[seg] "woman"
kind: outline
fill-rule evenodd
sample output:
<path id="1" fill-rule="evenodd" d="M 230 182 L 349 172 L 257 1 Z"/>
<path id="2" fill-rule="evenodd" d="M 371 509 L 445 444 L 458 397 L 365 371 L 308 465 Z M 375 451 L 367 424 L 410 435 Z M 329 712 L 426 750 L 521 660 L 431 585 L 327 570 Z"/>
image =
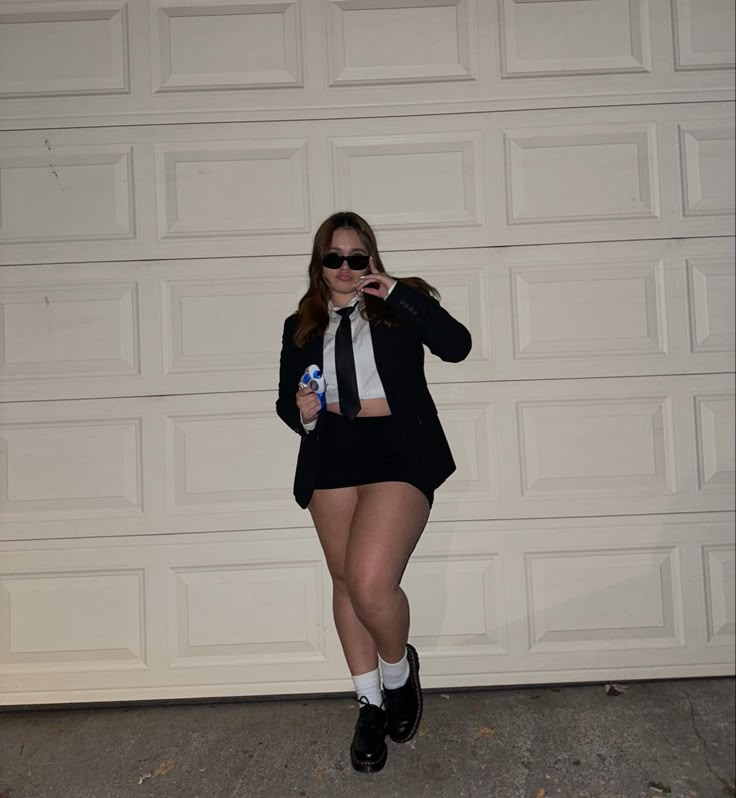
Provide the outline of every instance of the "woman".
<path id="1" fill-rule="evenodd" d="M 350 750 L 354 769 L 365 772 L 381 770 L 387 760 L 386 733 L 396 742 L 407 742 L 416 734 L 422 711 L 418 654 L 408 642 L 409 606 L 400 583 L 406 564 L 426 524 L 436 488 L 456 469 L 424 373 L 424 345 L 444 361 L 461 362 L 472 348 L 469 331 L 440 307 L 435 289 L 419 278 L 394 279 L 385 272 L 371 227 L 356 213 L 342 212 L 329 216 L 316 233 L 309 269 L 309 287 L 296 312 L 286 319 L 283 332 L 277 413 L 302 438 L 294 483 L 294 497 L 312 516 L 333 582 L 333 613 L 338 634 L 353 680 L 360 709 Z M 323 410 L 319 396 L 300 381 L 310 364 L 322 369 L 326 383 L 326 405 Z"/>

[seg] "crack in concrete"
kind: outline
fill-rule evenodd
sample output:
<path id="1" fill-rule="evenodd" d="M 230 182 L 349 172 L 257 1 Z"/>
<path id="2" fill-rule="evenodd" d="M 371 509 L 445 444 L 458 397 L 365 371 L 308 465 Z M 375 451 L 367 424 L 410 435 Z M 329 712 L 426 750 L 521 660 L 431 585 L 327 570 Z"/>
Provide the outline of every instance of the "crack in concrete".
<path id="1" fill-rule="evenodd" d="M 695 710 L 692 701 L 688 698 L 688 703 L 692 728 L 701 745 L 705 763 L 708 769 L 714 777 L 721 785 L 725 796 L 736 796 L 736 785 L 729 779 L 717 773 L 710 762 L 707 743 L 700 732 L 695 717 Z"/>

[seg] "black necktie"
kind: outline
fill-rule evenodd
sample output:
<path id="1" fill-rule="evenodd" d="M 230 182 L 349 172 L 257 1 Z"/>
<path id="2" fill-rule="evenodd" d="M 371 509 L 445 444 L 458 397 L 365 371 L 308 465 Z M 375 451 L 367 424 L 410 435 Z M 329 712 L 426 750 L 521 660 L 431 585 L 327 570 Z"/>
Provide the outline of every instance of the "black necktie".
<path id="1" fill-rule="evenodd" d="M 360 411 L 361 406 L 358 389 L 352 341 L 352 335 L 350 314 L 355 310 L 355 306 L 340 308 L 336 312 L 342 317 L 336 333 L 335 342 L 335 361 L 340 409 L 343 416 L 352 421 Z"/>

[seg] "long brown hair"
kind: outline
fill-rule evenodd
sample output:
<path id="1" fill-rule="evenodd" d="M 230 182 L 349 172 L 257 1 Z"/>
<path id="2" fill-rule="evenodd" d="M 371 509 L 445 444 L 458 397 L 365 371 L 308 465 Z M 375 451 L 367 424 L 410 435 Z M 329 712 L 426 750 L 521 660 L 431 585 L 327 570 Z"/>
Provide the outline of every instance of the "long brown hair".
<path id="1" fill-rule="evenodd" d="M 378 250 L 375 234 L 369 224 L 359 215 L 350 211 L 341 211 L 330 216 L 321 224 L 315 235 L 309 269 L 309 288 L 299 302 L 297 314 L 297 322 L 294 334 L 294 343 L 300 348 L 315 336 L 323 335 L 328 327 L 330 291 L 323 279 L 322 262 L 325 253 L 330 249 L 334 232 L 339 229 L 351 229 L 356 232 L 378 272 L 387 274 Z M 397 324 L 397 318 L 380 298 L 365 293 L 363 314 L 367 320 L 373 323 L 391 326 Z M 406 277 L 399 281 L 429 296 L 439 298 L 439 292 L 420 277 Z"/>

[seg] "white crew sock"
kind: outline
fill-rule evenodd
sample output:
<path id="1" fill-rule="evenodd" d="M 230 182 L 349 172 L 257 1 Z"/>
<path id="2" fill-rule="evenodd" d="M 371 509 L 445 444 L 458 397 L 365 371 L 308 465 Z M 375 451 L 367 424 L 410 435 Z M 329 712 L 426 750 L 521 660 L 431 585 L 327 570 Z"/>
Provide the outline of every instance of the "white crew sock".
<path id="1" fill-rule="evenodd" d="M 351 676 L 352 677 L 358 699 L 364 696 L 370 704 L 381 707 L 383 702 L 380 672 L 378 668 L 368 673 Z"/>
<path id="2" fill-rule="evenodd" d="M 399 662 L 391 663 L 386 662 L 379 656 L 380 668 L 383 679 L 383 684 L 386 689 L 396 689 L 401 687 L 408 681 L 410 673 L 410 668 L 406 651 L 403 657 Z"/>

